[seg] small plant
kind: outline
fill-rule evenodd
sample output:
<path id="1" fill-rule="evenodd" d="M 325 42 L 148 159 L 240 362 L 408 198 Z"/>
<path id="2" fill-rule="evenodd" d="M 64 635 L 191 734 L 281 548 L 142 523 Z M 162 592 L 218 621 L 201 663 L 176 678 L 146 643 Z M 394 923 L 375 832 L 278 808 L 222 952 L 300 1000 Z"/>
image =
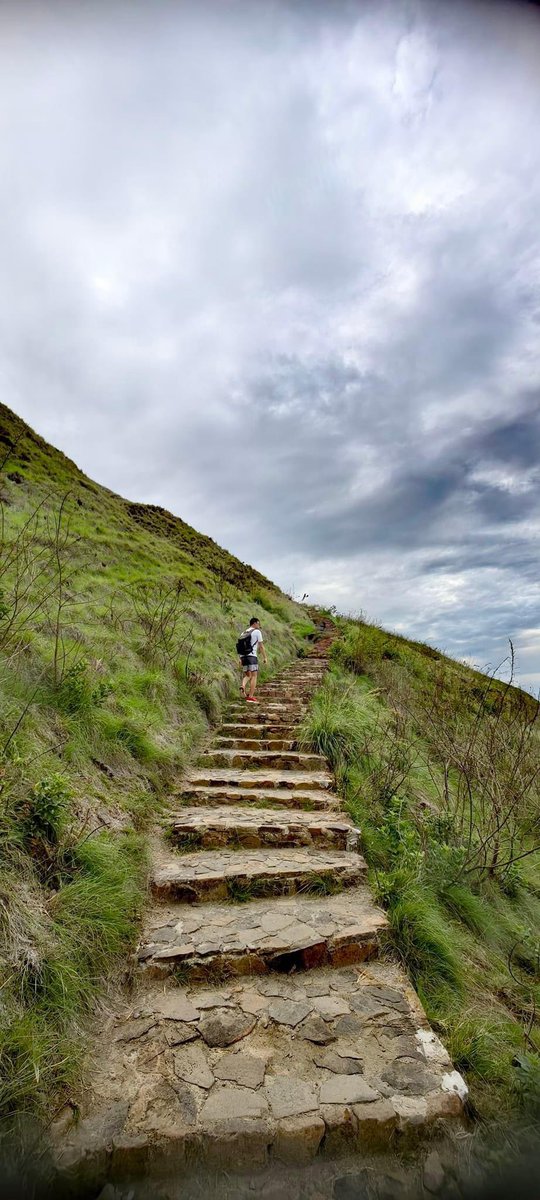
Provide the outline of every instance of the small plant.
<path id="1" fill-rule="evenodd" d="M 72 796 L 67 780 L 62 774 L 56 773 L 40 781 L 31 792 L 27 802 L 19 809 L 19 816 L 27 843 L 31 844 L 37 840 L 48 843 L 51 847 L 58 844 Z"/>
<path id="2" fill-rule="evenodd" d="M 80 659 L 65 670 L 55 692 L 56 703 L 61 711 L 69 715 L 88 714 L 92 709 L 100 706 L 111 691 L 110 685 L 102 679 L 95 686 L 90 675 L 88 662 L 84 659 Z"/>

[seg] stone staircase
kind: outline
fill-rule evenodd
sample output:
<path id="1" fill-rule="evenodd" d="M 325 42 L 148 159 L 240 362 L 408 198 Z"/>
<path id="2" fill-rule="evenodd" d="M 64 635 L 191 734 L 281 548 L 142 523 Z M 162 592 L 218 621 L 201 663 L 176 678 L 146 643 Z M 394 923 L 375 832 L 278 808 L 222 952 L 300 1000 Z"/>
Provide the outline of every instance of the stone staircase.
<path id="1" fill-rule="evenodd" d="M 298 660 L 261 689 L 258 706 L 234 701 L 214 742 L 185 780 L 164 821 L 151 880 L 152 903 L 137 956 L 134 986 L 122 1009 L 110 1017 L 93 1048 L 92 1076 L 81 1104 L 83 1118 L 75 1127 L 63 1118 L 55 1130 L 60 1170 L 95 1195 L 103 1182 L 184 1171 L 196 1160 L 222 1168 L 308 1162 L 319 1150 L 328 1154 L 372 1151 L 461 1112 L 467 1089 L 429 1025 L 419 1001 L 400 967 L 378 952 L 387 923 L 384 913 L 373 904 L 360 851 L 360 832 L 341 810 L 326 760 L 297 746 L 297 727 L 326 669 L 332 633 L 320 641 L 309 658 Z"/>

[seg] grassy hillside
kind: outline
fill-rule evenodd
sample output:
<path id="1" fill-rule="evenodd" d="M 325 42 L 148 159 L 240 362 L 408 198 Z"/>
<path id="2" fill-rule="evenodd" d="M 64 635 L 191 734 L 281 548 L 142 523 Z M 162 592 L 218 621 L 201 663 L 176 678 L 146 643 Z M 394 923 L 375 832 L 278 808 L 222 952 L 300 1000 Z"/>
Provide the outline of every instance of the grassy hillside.
<path id="1" fill-rule="evenodd" d="M 272 671 L 295 654 L 310 626 L 304 612 L 264 577 L 164 510 L 127 501 L 89 480 L 71 461 L 48 445 L 5 407 L 0 405 L 1 520 L 0 611 L 0 1112 L 49 1105 L 79 1068 L 85 1018 L 124 962 L 146 899 L 146 831 L 172 782 L 203 742 L 226 697 L 237 687 L 234 641 L 253 613 L 262 619 Z"/>
<path id="2" fill-rule="evenodd" d="M 432 1022 L 471 1087 L 471 1107 L 484 1117 L 535 1119 L 540 1111 L 540 745 L 538 703 L 529 695 L 445 657 L 433 648 L 391 634 L 361 621 L 342 621 L 343 639 L 336 644 L 333 670 L 316 699 L 303 733 L 306 744 L 327 754 L 334 766 L 346 805 L 361 829 L 374 893 L 387 910 L 391 925 L 390 949 L 404 961 Z"/>

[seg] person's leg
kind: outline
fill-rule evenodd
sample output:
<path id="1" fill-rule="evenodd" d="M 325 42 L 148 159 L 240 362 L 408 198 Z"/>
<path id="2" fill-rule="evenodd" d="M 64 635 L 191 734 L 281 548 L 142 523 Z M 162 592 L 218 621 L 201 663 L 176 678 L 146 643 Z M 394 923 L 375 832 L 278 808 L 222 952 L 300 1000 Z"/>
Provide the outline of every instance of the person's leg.
<path id="1" fill-rule="evenodd" d="M 251 670 L 250 675 L 249 693 L 251 697 L 254 697 L 257 685 L 258 668 L 256 668 Z"/>

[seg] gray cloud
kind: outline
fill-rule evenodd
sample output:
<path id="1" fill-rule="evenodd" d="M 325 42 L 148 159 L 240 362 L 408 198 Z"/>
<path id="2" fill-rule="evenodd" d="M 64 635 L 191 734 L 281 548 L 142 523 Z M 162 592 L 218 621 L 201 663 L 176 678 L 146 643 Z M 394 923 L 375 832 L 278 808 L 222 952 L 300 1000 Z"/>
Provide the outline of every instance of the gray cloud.
<path id="1" fill-rule="evenodd" d="M 281 0 L 200 3 L 37 4 L 29 1 L 1 9 L 0 98 L 8 116 L 0 145 L 0 239 L 4 267 L 0 301 L 0 363 L 4 399 L 97 479 L 129 496 L 164 504 L 278 580 L 343 608 L 358 609 L 482 663 L 500 658 L 508 634 L 522 647 L 524 682 L 540 681 L 540 621 L 536 568 L 540 510 L 540 364 L 537 351 L 540 296 L 539 16 L 530 5 L 397 2 L 297 4 Z"/>

